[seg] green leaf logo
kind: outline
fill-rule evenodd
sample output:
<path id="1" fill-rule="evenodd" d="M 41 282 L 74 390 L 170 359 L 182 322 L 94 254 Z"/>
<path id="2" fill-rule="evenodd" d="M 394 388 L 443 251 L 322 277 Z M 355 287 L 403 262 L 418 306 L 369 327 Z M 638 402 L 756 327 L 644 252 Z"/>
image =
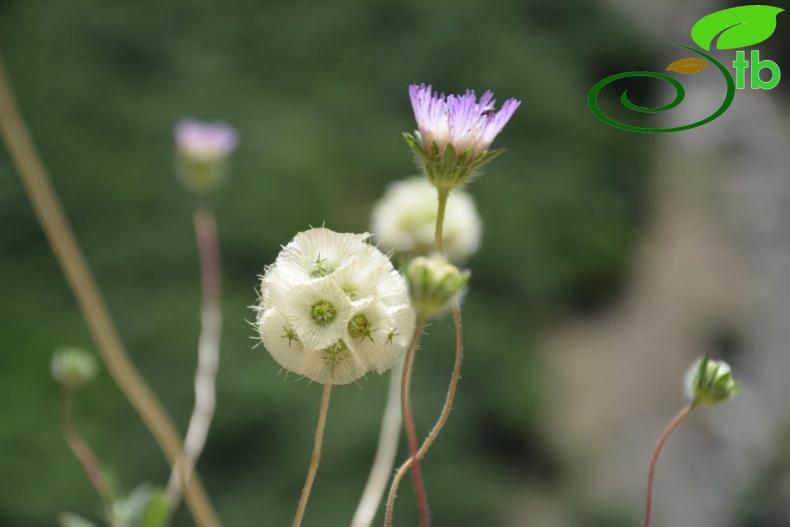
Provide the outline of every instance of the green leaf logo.
<path id="1" fill-rule="evenodd" d="M 751 46 L 764 41 L 772 35 L 776 28 L 776 18 L 783 9 L 772 6 L 760 5 L 749 5 L 722 10 L 703 17 L 693 27 L 691 31 L 691 37 L 697 45 L 709 52 L 715 36 L 721 34 L 716 43 L 716 49 L 733 49 Z"/>

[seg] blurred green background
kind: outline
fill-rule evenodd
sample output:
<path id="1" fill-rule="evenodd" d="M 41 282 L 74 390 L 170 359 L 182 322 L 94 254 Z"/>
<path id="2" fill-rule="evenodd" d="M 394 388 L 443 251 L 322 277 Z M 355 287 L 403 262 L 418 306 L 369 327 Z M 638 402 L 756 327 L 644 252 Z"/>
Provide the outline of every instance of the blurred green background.
<path id="1" fill-rule="evenodd" d="M 436 525 L 501 525 L 512 515 L 517 489 L 527 486 L 561 488 L 567 474 L 554 448 L 538 433 L 546 407 L 545 376 L 534 349 L 541 332 L 560 316 L 596 312 L 619 295 L 643 220 L 650 172 L 650 138 L 604 126 L 587 109 L 586 91 L 604 75 L 652 64 L 656 57 L 643 36 L 591 1 L 568 3 L 538 0 L 473 3 L 406 1 L 281 2 L 141 0 L 136 2 L 0 0 L 0 48 L 22 109 L 130 353 L 183 431 L 190 413 L 198 331 L 199 275 L 191 217 L 193 202 L 174 177 L 173 123 L 184 116 L 225 120 L 240 130 L 241 144 L 232 161 L 232 176 L 215 200 L 224 266 L 224 327 L 216 419 L 198 469 L 226 526 L 289 525 L 308 464 L 321 387 L 278 374 L 279 368 L 253 338 L 252 321 L 257 277 L 296 232 L 321 223 L 337 231 L 365 231 L 372 206 L 390 181 L 412 175 L 414 166 L 400 133 L 414 129 L 407 84 L 426 82 L 445 92 L 492 89 L 500 100 L 516 97 L 524 102 L 496 144 L 509 150 L 470 186 L 486 224 L 482 251 L 469 262 L 474 278 L 464 306 L 467 342 L 463 377 L 451 421 L 423 466 Z M 0 526 L 50 526 L 62 509 L 94 517 L 98 500 L 59 431 L 59 390 L 48 371 L 52 350 L 61 344 L 94 347 L 5 150 L 0 153 Z M 388 378 L 373 377 L 334 392 L 323 457 L 304 525 L 348 525 L 363 487 L 375 447 Z M 129 490 L 144 480 L 165 485 L 169 470 L 149 433 L 105 373 L 79 397 L 77 422 L 120 488 Z M 447 319 L 431 326 L 417 363 L 414 398 L 419 429 L 427 431 L 440 409 L 452 364 L 452 326 Z M 402 490 L 396 515 L 403 525 L 417 521 L 409 483 Z M 602 525 L 569 498 L 578 525 Z M 192 525 L 182 506 L 173 525 Z M 618 511 L 605 524 L 620 525 Z"/>

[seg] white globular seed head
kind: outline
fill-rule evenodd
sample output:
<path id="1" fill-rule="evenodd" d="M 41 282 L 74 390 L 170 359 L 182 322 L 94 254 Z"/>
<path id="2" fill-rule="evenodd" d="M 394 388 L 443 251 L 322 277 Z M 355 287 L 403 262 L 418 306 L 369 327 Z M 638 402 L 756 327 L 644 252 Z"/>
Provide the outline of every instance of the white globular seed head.
<path id="1" fill-rule="evenodd" d="M 262 278 L 259 304 L 255 308 L 257 312 L 256 325 L 261 340 L 274 359 L 285 369 L 323 384 L 344 384 L 352 382 L 373 370 L 382 373 L 392 367 L 405 349 L 415 328 L 416 316 L 410 302 L 406 281 L 393 267 L 389 259 L 380 251 L 366 242 L 370 234 L 337 233 L 325 228 L 315 228 L 300 233 L 280 252 L 274 264 L 267 268 Z"/>
<path id="2" fill-rule="evenodd" d="M 426 255 L 432 251 L 434 246 L 435 226 L 437 218 L 437 189 L 423 177 L 415 177 L 392 183 L 373 209 L 371 227 L 374 235 L 384 249 L 394 251 L 400 255 L 411 256 Z M 443 244 L 445 253 L 452 262 L 463 262 L 478 250 L 482 233 L 481 221 L 472 197 L 461 188 L 450 193 L 446 207 L 443 232 Z"/>
<path id="3" fill-rule="evenodd" d="M 685 379 L 686 394 L 693 404 L 712 406 L 719 404 L 738 395 L 740 391 L 739 383 L 733 379 L 729 365 L 722 361 L 710 360 L 706 354 L 696 361 L 687 372 Z"/>

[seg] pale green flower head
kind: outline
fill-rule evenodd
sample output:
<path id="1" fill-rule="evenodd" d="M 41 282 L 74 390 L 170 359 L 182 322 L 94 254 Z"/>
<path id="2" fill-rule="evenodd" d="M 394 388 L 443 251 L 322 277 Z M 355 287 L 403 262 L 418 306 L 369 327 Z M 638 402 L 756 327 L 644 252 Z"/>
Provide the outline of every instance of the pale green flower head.
<path id="1" fill-rule="evenodd" d="M 709 406 L 715 406 L 740 394 L 740 383 L 733 379 L 729 365 L 722 361 L 712 360 L 705 354 L 689 369 L 686 375 L 686 393 L 693 403 Z"/>
<path id="2" fill-rule="evenodd" d="M 420 318 L 427 319 L 440 315 L 450 307 L 452 301 L 461 295 L 470 278 L 470 270 L 462 271 L 447 261 L 445 257 L 438 253 L 434 253 L 427 257 L 420 256 L 412 259 L 403 271 L 409 286 L 409 290 L 413 304 Z"/>
<path id="3" fill-rule="evenodd" d="M 77 389 L 83 386 L 92 380 L 98 372 L 98 364 L 94 356 L 80 348 L 73 347 L 57 349 L 53 356 L 51 364 L 51 373 L 55 379 L 67 388 L 72 389 Z"/>

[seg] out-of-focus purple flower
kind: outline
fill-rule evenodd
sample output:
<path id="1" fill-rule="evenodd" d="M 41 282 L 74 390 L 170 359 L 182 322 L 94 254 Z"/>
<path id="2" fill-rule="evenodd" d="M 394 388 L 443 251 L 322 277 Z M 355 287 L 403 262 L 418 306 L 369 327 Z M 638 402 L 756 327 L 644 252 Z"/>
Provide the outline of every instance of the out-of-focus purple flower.
<path id="1" fill-rule="evenodd" d="M 442 156 L 448 144 L 452 145 L 457 155 L 469 152 L 473 158 L 486 151 L 519 106 L 521 102 L 511 98 L 504 102 L 500 110 L 496 112 L 494 96 L 491 91 L 486 91 L 478 101 L 474 91 L 468 89 L 464 95 L 448 95 L 436 93 L 431 86 L 421 85 L 409 85 L 409 92 L 420 135 L 419 139 L 426 153 L 430 153 L 434 146 Z"/>
<path id="2" fill-rule="evenodd" d="M 213 191 L 220 185 L 227 175 L 227 166 L 226 159 L 236 148 L 238 144 L 238 134 L 234 128 L 222 122 L 204 122 L 193 119 L 183 119 L 174 126 L 174 135 L 179 155 L 177 162 L 178 173 L 187 188 L 198 195 L 205 195 Z"/>
<path id="3" fill-rule="evenodd" d="M 184 119 L 177 123 L 174 130 L 175 139 L 179 150 L 184 156 L 201 161 L 211 161 L 224 158 L 234 151 L 238 144 L 238 134 L 234 128 L 222 122 L 204 122 L 193 119 Z"/>

